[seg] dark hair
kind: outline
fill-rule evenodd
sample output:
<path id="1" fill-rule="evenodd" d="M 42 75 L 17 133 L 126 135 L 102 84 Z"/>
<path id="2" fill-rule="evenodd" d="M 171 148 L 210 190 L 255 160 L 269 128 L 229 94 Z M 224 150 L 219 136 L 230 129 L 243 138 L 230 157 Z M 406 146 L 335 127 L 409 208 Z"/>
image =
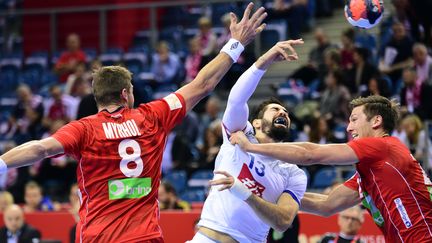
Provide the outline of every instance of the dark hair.
<path id="1" fill-rule="evenodd" d="M 356 47 L 354 51 L 365 61 L 367 61 L 369 57 L 370 53 L 370 52 L 367 48 L 361 47 Z"/>
<path id="2" fill-rule="evenodd" d="M 167 193 L 173 193 L 176 197 L 177 195 L 175 188 L 174 189 L 173 185 L 166 181 L 162 181 L 161 184 Z"/>
<path id="3" fill-rule="evenodd" d="M 354 41 L 355 37 L 355 32 L 353 28 L 349 28 L 345 29 L 342 33 L 342 35 L 348 38 L 349 40 Z"/>
<path id="4" fill-rule="evenodd" d="M 262 119 L 268 105 L 273 104 L 278 104 L 284 107 L 285 107 L 284 103 L 278 99 L 274 97 L 271 97 L 265 100 L 261 103 L 253 110 L 251 118 L 253 119 L 251 120 L 258 119 Z"/>
<path id="5" fill-rule="evenodd" d="M 105 105 L 116 104 L 121 103 L 121 98 L 120 96 L 123 89 L 125 89 L 129 92 L 131 85 L 132 74 L 125 68 L 120 66 L 106 66 L 108 67 L 103 67 L 98 70 L 94 71 L 93 76 L 93 91 L 95 99 L 98 105 Z"/>
<path id="6" fill-rule="evenodd" d="M 350 105 L 352 109 L 359 106 L 364 106 L 363 112 L 364 112 L 366 116 L 369 122 L 374 116 L 380 115 L 383 120 L 383 128 L 386 133 L 391 133 L 395 127 L 397 123 L 399 116 L 399 104 L 394 101 L 396 100 L 390 100 L 386 97 L 375 95 L 365 97 L 360 97 L 355 99 L 350 102 Z"/>

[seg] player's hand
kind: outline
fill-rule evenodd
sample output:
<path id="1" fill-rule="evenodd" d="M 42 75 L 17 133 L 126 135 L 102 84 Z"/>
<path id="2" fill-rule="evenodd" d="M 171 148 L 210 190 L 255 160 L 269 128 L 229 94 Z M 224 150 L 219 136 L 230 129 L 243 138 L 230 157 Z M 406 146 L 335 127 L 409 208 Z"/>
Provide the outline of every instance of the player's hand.
<path id="1" fill-rule="evenodd" d="M 298 60 L 298 55 L 295 49 L 294 50 L 294 46 L 304 44 L 304 42 L 301 38 L 296 40 L 292 40 L 282 41 L 277 43 L 269 50 L 258 59 L 255 64 L 259 69 L 266 70 L 272 63 L 285 60 L 287 61 L 291 61 Z"/>
<path id="2" fill-rule="evenodd" d="M 231 133 L 230 141 L 232 145 L 238 144 L 243 150 L 248 151 L 249 146 L 252 145 L 246 136 L 242 131 L 239 131 L 232 134 Z"/>
<path id="3" fill-rule="evenodd" d="M 211 180 L 209 182 L 211 186 L 218 186 L 223 185 L 217 190 L 222 191 L 231 188 L 233 185 L 235 180 L 234 177 L 225 171 L 214 171 L 214 174 L 221 175 L 223 176 L 216 176 L 215 179 Z"/>
<path id="4" fill-rule="evenodd" d="M 266 25 L 261 23 L 267 15 L 264 8 L 262 6 L 250 17 L 254 4 L 250 2 L 244 12 L 243 17 L 239 23 L 237 17 L 232 11 L 230 14 L 231 22 L 230 27 L 231 37 L 239 41 L 244 46 L 248 45 L 255 37 L 258 34 L 264 29 Z"/>

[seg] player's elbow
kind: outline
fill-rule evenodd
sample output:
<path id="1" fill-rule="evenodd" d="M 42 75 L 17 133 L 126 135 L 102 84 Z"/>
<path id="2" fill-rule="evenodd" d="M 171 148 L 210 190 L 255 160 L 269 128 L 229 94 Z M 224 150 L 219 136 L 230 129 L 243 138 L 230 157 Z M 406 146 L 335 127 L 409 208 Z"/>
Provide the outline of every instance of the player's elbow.
<path id="1" fill-rule="evenodd" d="M 295 213 L 289 212 L 285 213 L 284 213 L 273 226 L 273 229 L 277 231 L 282 232 L 286 231 L 291 225 L 295 217 Z"/>

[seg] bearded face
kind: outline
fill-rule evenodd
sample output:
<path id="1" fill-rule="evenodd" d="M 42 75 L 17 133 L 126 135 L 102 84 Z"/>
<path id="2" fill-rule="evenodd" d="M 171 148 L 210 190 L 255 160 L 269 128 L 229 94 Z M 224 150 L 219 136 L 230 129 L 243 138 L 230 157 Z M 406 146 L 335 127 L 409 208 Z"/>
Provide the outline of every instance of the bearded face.
<path id="1" fill-rule="evenodd" d="M 261 124 L 261 129 L 263 133 L 264 133 L 275 141 L 278 142 L 287 140 L 289 135 L 290 120 L 288 114 L 286 110 L 283 106 L 276 104 L 270 104 L 264 113 Z"/>

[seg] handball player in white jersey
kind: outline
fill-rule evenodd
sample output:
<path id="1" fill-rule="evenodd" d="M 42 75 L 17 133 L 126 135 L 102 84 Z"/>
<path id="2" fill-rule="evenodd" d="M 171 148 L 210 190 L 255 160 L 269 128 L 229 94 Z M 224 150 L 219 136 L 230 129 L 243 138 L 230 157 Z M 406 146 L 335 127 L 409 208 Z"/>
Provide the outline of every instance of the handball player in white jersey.
<path id="1" fill-rule="evenodd" d="M 209 183 L 213 186 L 205 202 L 199 223 L 199 230 L 190 242 L 210 243 L 215 242 L 239 242 L 243 243 L 266 242 L 267 235 L 271 227 L 279 231 L 285 231 L 291 224 L 298 211 L 300 202 L 306 189 L 307 179 L 305 173 L 295 165 L 290 164 L 268 157 L 242 151 L 238 145 L 232 145 L 229 140 L 231 133 L 242 130 L 252 142 L 257 143 L 280 142 L 287 138 L 290 124 L 288 113 L 280 101 L 273 99 L 265 100 L 258 108 L 251 125 L 248 121 L 249 109 L 247 103 L 268 67 L 274 62 L 283 60 L 290 61 L 297 60 L 298 56 L 292 46 L 302 44 L 303 40 L 290 40 L 278 43 L 256 61 L 239 79 L 231 90 L 222 122 L 223 142 L 215 163 L 215 178 Z"/>

